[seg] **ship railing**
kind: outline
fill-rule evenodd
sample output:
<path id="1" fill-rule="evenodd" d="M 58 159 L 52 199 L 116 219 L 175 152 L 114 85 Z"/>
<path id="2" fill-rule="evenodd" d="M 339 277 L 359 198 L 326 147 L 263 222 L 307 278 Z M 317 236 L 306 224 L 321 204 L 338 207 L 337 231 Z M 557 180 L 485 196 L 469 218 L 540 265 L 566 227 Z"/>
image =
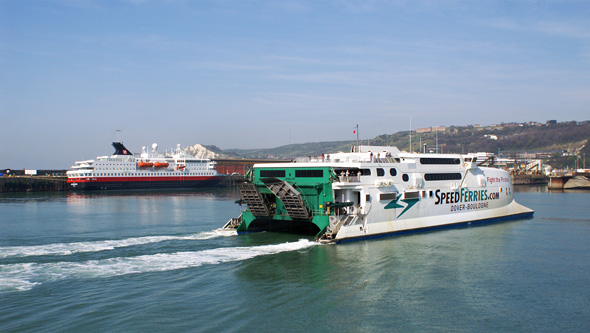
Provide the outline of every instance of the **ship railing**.
<path id="1" fill-rule="evenodd" d="M 299 157 L 295 159 L 296 164 L 297 163 L 351 163 L 355 163 L 370 162 L 370 158 L 358 157 L 360 156 L 346 157 L 342 157 L 336 158 L 328 157 L 314 156 L 312 157 Z"/>
<path id="2" fill-rule="evenodd" d="M 345 215 L 338 215 L 330 216 L 330 223 L 324 233 L 320 236 L 319 241 L 329 242 L 333 241 L 342 226 L 347 226 L 355 224 L 361 216 L 355 215 L 343 214 Z"/>
<path id="3" fill-rule="evenodd" d="M 307 157 L 297 157 L 295 160 L 296 163 L 322 163 L 326 162 L 337 163 L 399 163 L 399 159 L 392 157 L 379 157 L 375 156 L 371 157 L 367 156 L 341 156 L 337 157 L 323 156 L 325 157 L 317 156 L 309 156 Z"/>
<path id="4" fill-rule="evenodd" d="M 338 178 L 339 182 L 344 183 L 360 183 L 360 176 L 356 175 L 338 175 Z"/>
<path id="5" fill-rule="evenodd" d="M 339 228 L 340 226 L 344 226 L 353 225 L 358 218 L 358 217 L 359 216 L 355 215 L 343 214 L 345 215 L 339 215 L 331 216 L 330 219 L 330 224 L 333 230 L 337 232 L 334 228 Z"/>
<path id="6" fill-rule="evenodd" d="M 225 224 L 223 228 L 221 228 L 222 230 L 225 229 L 237 229 L 242 222 L 242 214 L 240 214 L 240 216 L 236 218 L 232 218 Z"/>
<path id="7" fill-rule="evenodd" d="M 391 157 L 384 157 L 380 158 L 375 158 L 376 162 L 379 163 L 394 163 L 398 162 L 395 158 Z"/>
<path id="8" fill-rule="evenodd" d="M 295 160 L 296 163 L 313 163 L 332 162 L 339 162 L 336 160 L 332 159 L 329 157 L 314 156 L 314 157 L 308 156 L 310 157 L 297 157 Z"/>

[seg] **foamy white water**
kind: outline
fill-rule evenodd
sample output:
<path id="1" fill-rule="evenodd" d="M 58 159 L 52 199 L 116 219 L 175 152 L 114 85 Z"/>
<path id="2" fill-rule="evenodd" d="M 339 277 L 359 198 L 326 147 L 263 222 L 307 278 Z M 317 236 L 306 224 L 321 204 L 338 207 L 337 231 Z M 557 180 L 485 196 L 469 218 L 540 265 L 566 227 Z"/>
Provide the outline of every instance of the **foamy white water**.
<path id="1" fill-rule="evenodd" d="M 131 274 L 166 271 L 180 269 L 196 267 L 206 264 L 217 264 L 250 259 L 255 257 L 305 249 L 318 244 L 318 243 L 303 239 L 296 242 L 290 242 L 272 245 L 245 247 L 218 248 L 192 252 L 165 253 L 132 257 L 120 257 L 80 262 L 26 263 L 0 265 L 0 291 L 22 291 L 29 290 L 38 284 L 65 279 L 88 278 L 101 278 Z"/>
<path id="2" fill-rule="evenodd" d="M 53 255 L 70 255 L 75 253 L 92 252 L 111 250 L 118 248 L 155 243 L 172 240 L 204 240 L 219 237 L 224 237 L 237 235 L 236 231 L 232 230 L 212 230 L 214 231 L 203 232 L 182 236 L 155 236 L 137 237 L 118 240 L 91 241 L 87 242 L 58 243 L 29 246 L 0 247 L 0 258 L 36 256 Z"/>

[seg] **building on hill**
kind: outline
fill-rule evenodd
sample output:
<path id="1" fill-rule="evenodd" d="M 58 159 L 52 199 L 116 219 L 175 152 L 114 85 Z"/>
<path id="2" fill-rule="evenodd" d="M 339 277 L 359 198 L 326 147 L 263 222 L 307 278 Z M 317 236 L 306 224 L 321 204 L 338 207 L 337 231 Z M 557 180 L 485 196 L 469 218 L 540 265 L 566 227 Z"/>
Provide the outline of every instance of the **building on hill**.
<path id="1" fill-rule="evenodd" d="M 438 126 L 440 127 L 435 127 L 421 128 L 416 130 L 416 133 L 423 133 L 438 132 L 442 132 L 446 131 L 446 127 L 442 126 Z"/>

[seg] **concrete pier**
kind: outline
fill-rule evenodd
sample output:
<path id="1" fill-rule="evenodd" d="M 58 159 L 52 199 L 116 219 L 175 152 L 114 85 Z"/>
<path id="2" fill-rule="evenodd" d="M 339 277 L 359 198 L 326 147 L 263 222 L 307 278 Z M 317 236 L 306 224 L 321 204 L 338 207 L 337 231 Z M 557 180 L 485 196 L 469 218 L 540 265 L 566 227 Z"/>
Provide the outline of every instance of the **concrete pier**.
<path id="1" fill-rule="evenodd" d="M 572 178 L 572 176 L 570 175 L 553 175 L 549 177 L 548 189 L 563 189 L 568 180 Z"/>
<path id="2" fill-rule="evenodd" d="M 530 185 L 547 184 L 547 179 L 548 178 L 543 175 L 537 174 L 519 174 L 515 175 L 512 175 L 512 181 L 514 185 Z"/>
<path id="3" fill-rule="evenodd" d="M 36 192 L 59 191 L 69 191 L 73 189 L 68 185 L 66 176 L 15 176 L 13 177 L 0 177 L 0 193 L 7 192 Z M 243 179 L 243 175 L 228 175 L 223 177 L 221 182 L 218 185 L 222 187 L 230 187 L 235 186 L 235 181 L 238 179 Z"/>
<path id="4" fill-rule="evenodd" d="M 66 176 L 17 176 L 13 177 L 0 177 L 0 192 L 29 192 L 52 191 L 65 191 L 69 190 Z"/>

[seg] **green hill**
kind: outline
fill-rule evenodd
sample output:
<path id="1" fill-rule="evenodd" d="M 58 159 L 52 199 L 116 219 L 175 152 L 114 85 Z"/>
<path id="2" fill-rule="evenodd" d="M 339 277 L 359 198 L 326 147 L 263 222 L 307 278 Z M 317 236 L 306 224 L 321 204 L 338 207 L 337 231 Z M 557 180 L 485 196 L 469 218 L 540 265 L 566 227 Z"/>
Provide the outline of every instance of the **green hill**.
<path id="1" fill-rule="evenodd" d="M 545 124 L 535 123 L 503 123 L 498 125 L 484 126 L 453 126 L 444 128 L 420 129 L 413 131 L 412 136 L 413 151 L 423 150 L 425 145 L 427 150 L 434 151 L 438 146 L 438 152 L 449 153 L 491 152 L 506 157 L 513 157 L 525 153 L 552 158 L 554 167 L 562 167 L 569 164 L 576 155 L 581 157 L 585 153 L 590 157 L 590 121 L 573 122 L 562 122 L 564 123 L 549 122 Z M 357 142 L 351 141 L 318 142 L 287 145 L 275 148 L 263 149 L 235 149 L 221 150 L 215 146 L 217 152 L 229 157 L 283 159 L 334 153 L 340 151 L 348 151 Z M 362 144 L 396 146 L 401 150 L 410 151 L 410 134 L 408 130 L 391 134 L 383 134 L 369 140 L 363 139 Z"/>

